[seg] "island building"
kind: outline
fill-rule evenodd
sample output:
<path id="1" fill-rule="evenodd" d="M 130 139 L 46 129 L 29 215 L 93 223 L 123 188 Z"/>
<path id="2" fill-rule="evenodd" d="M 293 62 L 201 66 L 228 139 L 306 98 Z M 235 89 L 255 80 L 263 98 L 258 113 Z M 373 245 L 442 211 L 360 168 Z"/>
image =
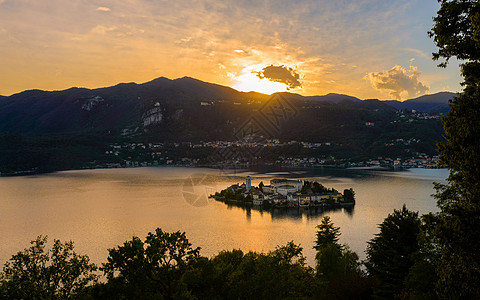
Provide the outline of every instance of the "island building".
<path id="1" fill-rule="evenodd" d="M 300 191 L 302 189 L 303 183 L 302 181 L 298 180 L 280 179 L 273 179 L 271 180 L 270 181 L 270 185 L 273 187 L 277 188 L 287 186 L 291 186 L 295 187 L 297 191 Z"/>
<path id="2" fill-rule="evenodd" d="M 281 195 L 283 196 L 287 196 L 288 194 L 292 194 L 297 192 L 298 191 L 296 187 L 294 186 L 288 185 L 284 185 L 276 188 L 276 192 Z"/>
<path id="3" fill-rule="evenodd" d="M 300 192 L 302 188 L 303 184 L 303 182 L 299 180 L 279 179 L 274 179 L 270 180 L 270 185 L 266 186 L 263 187 L 263 191 L 266 193 L 277 193 L 281 195 L 286 196 L 291 193 L 293 193 Z"/>
<path id="4" fill-rule="evenodd" d="M 266 202 L 273 205 L 288 207 L 299 207 L 322 206 L 342 203 L 344 198 L 342 194 L 337 192 L 323 193 L 301 193 L 303 185 L 303 182 L 299 180 L 279 179 L 274 179 L 270 180 L 270 185 L 266 185 L 261 188 L 259 187 L 252 186 L 251 181 L 251 177 L 247 176 L 244 184 L 235 184 L 229 187 L 235 192 L 240 191 L 244 197 L 250 196 L 253 205 L 263 206 Z"/>
<path id="5" fill-rule="evenodd" d="M 246 190 L 248 193 L 251 189 L 251 178 L 252 177 L 248 176 L 246 178 Z"/>

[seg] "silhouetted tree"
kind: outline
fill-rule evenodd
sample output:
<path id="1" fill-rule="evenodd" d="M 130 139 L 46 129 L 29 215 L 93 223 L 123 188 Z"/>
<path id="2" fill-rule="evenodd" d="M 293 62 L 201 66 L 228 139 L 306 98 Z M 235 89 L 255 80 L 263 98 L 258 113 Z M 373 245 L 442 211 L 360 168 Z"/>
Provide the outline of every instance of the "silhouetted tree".
<path id="1" fill-rule="evenodd" d="M 436 197 L 441 211 L 438 215 L 433 228 L 440 254 L 437 270 L 439 278 L 437 288 L 441 297 L 471 299 L 480 297 L 480 286 L 477 281 L 480 276 L 480 225 L 480 142 L 480 54 L 480 3 L 476 0 L 439 0 L 441 6 L 434 20 L 434 25 L 429 34 L 433 37 L 439 51 L 432 55 L 435 60 L 445 58 L 440 66 L 444 67 L 452 56 L 462 61 L 461 70 L 464 80 L 462 84 L 464 88 L 463 93 L 455 97 L 450 104 L 450 110 L 443 120 L 446 142 L 439 144 L 441 162 L 451 170 L 447 185 L 436 184 Z"/>
<path id="2" fill-rule="evenodd" d="M 372 240 L 368 242 L 366 267 L 368 271 L 376 280 L 376 286 L 374 290 L 374 299 L 391 299 L 405 292 L 405 280 L 410 270 L 414 263 L 412 255 L 419 250 L 417 239 L 420 229 L 420 220 L 418 217 L 418 213 L 410 211 L 405 206 L 400 210 L 396 210 L 391 214 L 379 225 L 380 231 Z"/>
<path id="3" fill-rule="evenodd" d="M 340 235 L 340 228 L 333 225 L 329 216 L 322 217 L 321 223 L 315 227 L 319 230 L 316 232 L 317 237 L 314 248 L 318 251 L 323 248 L 329 245 L 333 245 L 341 251 L 342 245 L 338 244 L 338 240 Z"/>
<path id="4" fill-rule="evenodd" d="M 73 241 L 63 243 L 58 240 L 54 240 L 54 244 L 50 250 L 46 250 L 47 236 L 39 236 L 37 239 L 31 242 L 32 246 L 14 255 L 5 265 L 0 275 L 0 299 L 72 299 L 77 298 L 86 293 L 86 288 L 97 281 L 98 276 L 93 273 L 97 268 L 95 264 L 89 263 L 89 258 L 85 255 L 79 255 L 74 251 Z"/>
<path id="5" fill-rule="evenodd" d="M 350 299 L 354 297 L 357 299 L 368 299 L 371 294 L 371 283 L 364 275 L 360 268 L 359 256 L 346 245 L 340 245 L 338 241 L 340 234 L 340 228 L 334 226 L 329 217 L 325 216 L 317 227 L 317 239 L 313 248 L 317 250 L 316 257 L 316 274 L 319 281 L 319 286 L 316 292 L 318 297 L 324 299 Z"/>
<path id="6" fill-rule="evenodd" d="M 354 202 L 355 200 L 355 193 L 352 188 L 348 189 L 345 189 L 344 192 L 344 201 L 347 202 Z"/>
<path id="7" fill-rule="evenodd" d="M 312 288 L 314 284 L 314 277 L 313 270 L 305 265 L 305 259 L 302 254 L 302 248 L 291 241 L 284 246 L 278 247 L 273 251 L 266 253 L 249 252 L 245 255 L 241 250 L 223 251 L 211 259 L 199 259 L 190 264 L 191 268 L 183 275 L 182 282 L 192 296 L 202 299 L 270 299 L 307 298 L 312 296 Z"/>
<path id="8" fill-rule="evenodd" d="M 406 289 L 405 298 L 412 299 L 433 300 L 438 298 L 436 286 L 438 279 L 437 270 L 437 266 L 439 262 L 439 251 L 437 244 L 436 237 L 434 233 L 435 223 L 438 218 L 432 213 L 422 216 L 422 223 L 420 227 L 420 231 L 417 239 L 419 244 L 419 250 L 411 256 L 414 262 L 405 281 Z"/>
<path id="9" fill-rule="evenodd" d="M 157 228 L 154 233 L 149 233 L 144 243 L 137 237 L 133 237 L 131 241 L 125 242 L 123 246 L 119 246 L 113 249 L 109 249 L 108 263 L 103 264 L 102 268 L 108 280 L 106 287 L 112 298 L 130 298 L 142 299 L 163 297 L 166 298 L 171 298 L 175 295 L 189 294 L 181 284 L 180 280 L 182 276 L 189 267 L 189 262 L 199 258 L 199 252 L 200 248 L 192 248 L 192 244 L 187 239 L 185 233 L 176 232 L 172 233 L 163 232 L 160 228 Z"/>

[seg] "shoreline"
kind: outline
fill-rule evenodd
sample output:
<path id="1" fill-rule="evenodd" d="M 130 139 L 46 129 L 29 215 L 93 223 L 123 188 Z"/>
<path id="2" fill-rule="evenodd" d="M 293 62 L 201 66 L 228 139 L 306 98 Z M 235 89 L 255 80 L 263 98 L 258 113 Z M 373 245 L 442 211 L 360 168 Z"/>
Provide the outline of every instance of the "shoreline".
<path id="1" fill-rule="evenodd" d="M 30 170 L 18 171 L 11 173 L 4 173 L 0 172 L 0 177 L 6 177 L 29 176 L 46 174 L 50 174 L 58 172 L 69 171 L 94 170 L 121 169 L 133 169 L 146 167 L 157 168 L 204 168 L 216 170 L 248 170 L 252 171 L 258 168 L 286 169 L 305 170 L 326 169 L 345 170 L 356 171 L 354 170 L 365 171 L 383 171 L 390 172 L 405 171 L 411 169 L 448 169 L 441 167 L 408 167 L 404 166 L 396 167 L 369 166 L 359 167 L 345 167 L 332 165 L 312 166 L 277 166 L 269 164 L 261 164 L 247 167 L 243 166 L 239 168 L 235 168 L 233 165 L 225 168 L 209 165 L 180 165 L 150 165 L 128 166 L 107 166 L 91 167 L 66 169 L 47 171 Z"/>

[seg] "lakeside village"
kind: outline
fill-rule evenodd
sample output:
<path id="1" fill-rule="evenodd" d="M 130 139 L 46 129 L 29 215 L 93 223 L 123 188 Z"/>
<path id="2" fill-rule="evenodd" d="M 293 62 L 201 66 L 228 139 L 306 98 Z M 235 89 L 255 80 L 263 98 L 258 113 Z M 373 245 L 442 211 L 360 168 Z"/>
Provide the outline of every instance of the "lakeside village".
<path id="1" fill-rule="evenodd" d="M 342 144 L 332 141 L 306 142 L 308 141 L 269 139 L 248 139 L 166 143 L 158 142 L 130 142 L 110 144 L 105 153 L 107 163 L 92 162 L 88 167 L 93 168 L 103 168 L 152 166 L 161 165 L 202 167 L 239 168 L 251 167 L 253 165 L 273 165 L 279 167 L 308 168 L 323 167 L 350 168 L 381 168 L 390 169 L 413 168 L 442 168 L 436 155 L 423 153 L 414 149 L 423 149 L 417 145 L 424 143 L 420 138 L 408 137 L 399 137 L 381 140 L 379 146 L 385 149 L 384 153 L 398 153 L 389 155 L 356 158 L 352 157 L 345 157 Z M 424 113 L 413 111 L 396 111 L 396 117 L 389 123 L 393 126 L 410 126 L 416 122 L 424 122 L 430 120 L 439 120 L 443 114 L 439 113 Z M 365 127 L 377 127 L 374 121 L 363 123 Z M 246 156 L 250 159 L 241 159 Z"/>
<path id="2" fill-rule="evenodd" d="M 227 188 L 210 196 L 216 200 L 229 203 L 251 204 L 265 208 L 300 208 L 319 207 L 323 208 L 344 207 L 351 207 L 355 205 L 355 194 L 353 189 L 345 189 L 343 195 L 333 188 L 327 188 L 315 181 L 305 181 L 285 179 L 274 179 L 270 180 L 270 185 L 264 185 L 262 181 L 257 187 L 251 185 L 251 177 L 247 176 L 243 184 L 234 184 Z"/>
<path id="3" fill-rule="evenodd" d="M 270 149 L 297 145 L 300 148 L 314 150 L 334 147 L 334 143 L 330 142 L 321 143 L 301 142 L 295 141 L 281 142 L 277 139 L 268 139 L 264 142 L 230 141 L 217 141 L 193 143 L 189 142 L 177 143 L 135 143 L 111 144 L 105 154 L 114 157 L 121 162 L 93 166 L 99 168 L 103 167 L 112 168 L 168 165 L 170 166 L 203 167 L 230 166 L 234 168 L 251 166 L 249 162 L 242 161 L 238 159 L 231 159 L 217 160 L 216 165 L 202 159 L 195 155 L 189 156 L 187 152 L 208 153 L 202 157 L 207 157 L 212 152 L 216 151 L 221 152 L 229 150 L 236 151 L 242 151 L 242 149 Z M 263 162 L 264 165 L 272 165 L 282 167 L 301 167 L 310 168 L 315 167 L 364 168 L 441 168 L 439 161 L 439 156 L 432 156 L 418 152 L 413 152 L 410 157 L 398 158 L 385 157 L 381 156 L 355 162 L 350 159 L 338 158 L 332 155 L 327 155 L 302 157 L 280 156 L 273 160 Z M 407 140 L 397 139 L 391 143 L 408 145 L 419 141 L 413 139 Z"/>

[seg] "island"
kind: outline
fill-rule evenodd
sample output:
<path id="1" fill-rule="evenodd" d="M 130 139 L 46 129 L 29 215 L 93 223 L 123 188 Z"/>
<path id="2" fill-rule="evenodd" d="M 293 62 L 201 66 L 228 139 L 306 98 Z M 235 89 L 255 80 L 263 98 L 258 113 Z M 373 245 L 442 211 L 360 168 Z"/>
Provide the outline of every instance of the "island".
<path id="1" fill-rule="evenodd" d="M 261 181 L 258 186 L 252 186 L 251 177 L 247 176 L 244 183 L 240 184 L 234 184 L 223 190 L 214 194 L 216 195 L 211 195 L 215 200 L 230 203 L 239 203 L 248 205 L 250 204 L 264 208 L 300 208 L 321 207 L 325 208 L 346 207 L 351 207 L 355 205 L 355 193 L 352 188 L 344 190 L 343 194 L 332 188 L 327 188 L 317 181 L 306 181 L 287 179 L 271 179 L 269 185 L 265 185 Z"/>

